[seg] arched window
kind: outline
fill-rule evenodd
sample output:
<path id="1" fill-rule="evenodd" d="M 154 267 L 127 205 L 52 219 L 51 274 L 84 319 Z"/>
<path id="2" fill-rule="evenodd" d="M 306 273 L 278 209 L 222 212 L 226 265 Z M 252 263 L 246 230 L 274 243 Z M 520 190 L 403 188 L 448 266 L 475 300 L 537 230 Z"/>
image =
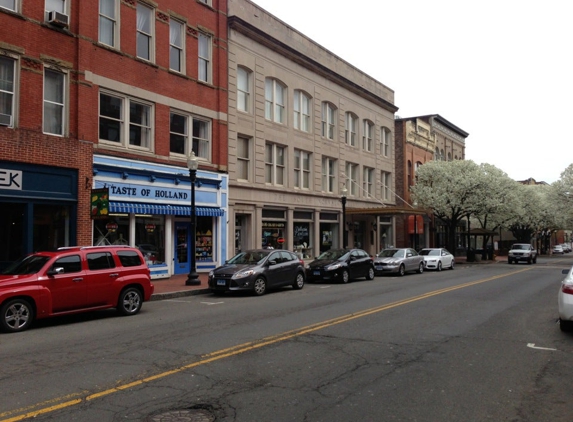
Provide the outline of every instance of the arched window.
<path id="1" fill-rule="evenodd" d="M 294 128 L 306 132 L 311 132 L 311 97 L 303 91 L 299 90 L 294 90 L 294 100 L 293 104 L 294 114 Z"/>
<path id="2" fill-rule="evenodd" d="M 274 122 L 284 124 L 285 122 L 285 113 L 284 113 L 286 101 L 286 87 L 279 81 L 272 78 L 266 78 L 265 83 L 265 118 Z"/>

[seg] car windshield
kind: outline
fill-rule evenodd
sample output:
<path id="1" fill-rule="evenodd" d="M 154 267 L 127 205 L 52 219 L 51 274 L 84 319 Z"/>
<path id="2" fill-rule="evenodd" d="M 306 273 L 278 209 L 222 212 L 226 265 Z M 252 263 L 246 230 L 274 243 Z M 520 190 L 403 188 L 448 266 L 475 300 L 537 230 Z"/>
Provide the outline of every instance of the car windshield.
<path id="1" fill-rule="evenodd" d="M 400 249 L 385 249 L 378 254 L 377 257 L 389 257 L 400 258 L 404 257 L 404 255 L 405 251 Z"/>
<path id="2" fill-rule="evenodd" d="M 258 264 L 268 256 L 271 250 L 267 251 L 247 251 L 239 253 L 228 261 L 229 264 L 244 264 L 251 265 Z"/>
<path id="3" fill-rule="evenodd" d="M 348 253 L 348 251 L 344 249 L 333 249 L 326 251 L 319 255 L 317 259 L 330 260 L 336 260 L 340 258 Z"/>
<path id="4" fill-rule="evenodd" d="M 4 275 L 17 275 L 34 274 L 41 270 L 46 263 L 51 257 L 46 256 L 36 255 L 29 255 L 17 261 L 12 264 L 1 273 Z"/>
<path id="5" fill-rule="evenodd" d="M 525 250 L 529 249 L 529 245 L 521 244 L 514 244 L 512 247 L 512 249 L 517 250 Z"/>
<path id="6" fill-rule="evenodd" d="M 419 252 L 419 255 L 432 256 L 440 256 L 440 250 L 436 249 L 424 249 Z"/>

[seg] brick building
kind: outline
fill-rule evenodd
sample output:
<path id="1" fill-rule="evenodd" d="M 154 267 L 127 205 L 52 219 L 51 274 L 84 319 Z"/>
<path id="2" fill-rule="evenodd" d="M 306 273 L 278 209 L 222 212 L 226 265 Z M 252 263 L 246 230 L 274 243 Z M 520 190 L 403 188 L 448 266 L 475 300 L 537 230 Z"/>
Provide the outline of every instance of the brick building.
<path id="1" fill-rule="evenodd" d="M 224 0 L 206 0 L 186 2 L 175 0 L 100 0 L 96 1 L 62 0 L 29 1 L 11 0 L 0 3 L 0 233 L 5 242 L 0 246 L 0 262 L 10 261 L 27 252 L 64 246 L 112 243 L 143 245 L 150 263 L 161 267 L 161 273 L 189 272 L 189 246 L 190 186 L 187 158 L 192 148 L 199 161 L 197 199 L 201 268 L 207 270 L 226 258 L 227 148 L 227 6 Z M 92 221 L 93 198 L 105 205 L 106 212 Z"/>

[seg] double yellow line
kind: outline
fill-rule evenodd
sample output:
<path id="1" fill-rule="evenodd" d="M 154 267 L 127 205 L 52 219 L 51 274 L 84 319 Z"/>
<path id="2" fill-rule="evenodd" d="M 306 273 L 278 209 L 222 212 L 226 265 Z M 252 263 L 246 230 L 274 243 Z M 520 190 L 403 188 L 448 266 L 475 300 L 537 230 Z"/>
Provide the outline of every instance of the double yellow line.
<path id="1" fill-rule="evenodd" d="M 283 333 L 258 340 L 241 344 L 230 348 L 224 349 L 202 356 L 199 361 L 132 382 L 91 394 L 87 392 L 82 392 L 60 397 L 28 407 L 0 413 L 0 418 L 8 417 L 8 419 L 2 419 L 0 422 L 15 422 L 35 417 L 103 397 L 115 393 L 158 380 L 193 368 L 247 352 L 343 323 L 404 305 L 453 291 L 484 283 L 526 271 L 532 268 L 528 268 L 516 271 L 425 293 L 420 295 L 361 311 L 331 319 Z"/>

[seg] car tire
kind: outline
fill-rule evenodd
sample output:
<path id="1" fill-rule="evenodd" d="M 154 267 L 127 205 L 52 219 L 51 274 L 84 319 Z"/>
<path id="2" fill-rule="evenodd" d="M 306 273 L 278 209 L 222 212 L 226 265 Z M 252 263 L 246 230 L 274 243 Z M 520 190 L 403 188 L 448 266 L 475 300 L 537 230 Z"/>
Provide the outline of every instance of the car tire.
<path id="1" fill-rule="evenodd" d="M 375 276 L 374 268 L 370 267 L 366 276 L 366 279 L 369 280 L 373 280 Z"/>
<path id="2" fill-rule="evenodd" d="M 398 275 L 402 277 L 403 276 L 405 275 L 405 268 L 403 264 L 401 265 L 400 266 L 398 271 Z"/>
<path id="3" fill-rule="evenodd" d="M 267 284 L 266 280 L 262 277 L 258 277 L 255 281 L 253 287 L 253 291 L 256 296 L 261 296 L 265 294 L 267 289 Z"/>
<path id="4" fill-rule="evenodd" d="M 512 260 L 510 259 L 508 259 L 508 264 L 512 265 L 510 264 L 512 264 Z"/>
<path id="5" fill-rule="evenodd" d="M 532 263 L 532 258 L 528 258 L 527 263 L 529 265 L 533 264 Z"/>
<path id="6" fill-rule="evenodd" d="M 451 264 L 449 268 L 450 270 L 454 270 L 455 261 L 453 258 L 451 261 Z"/>
<path id="7" fill-rule="evenodd" d="M 2 332 L 19 332 L 29 328 L 34 318 L 34 309 L 28 300 L 18 298 L 10 300 L 4 303 L 0 309 L 1 325 Z"/>
<path id="8" fill-rule="evenodd" d="M 442 265 L 441 261 L 438 261 L 437 267 L 437 271 L 442 271 Z"/>
<path id="9" fill-rule="evenodd" d="M 117 309 L 120 314 L 124 316 L 128 316 L 137 314 L 140 310 L 142 306 L 143 300 L 143 296 L 141 290 L 135 287 L 128 287 L 121 292 L 118 300 Z"/>
<path id="10" fill-rule="evenodd" d="M 303 273 L 298 272 L 295 278 L 295 280 L 292 285 L 293 289 L 298 290 L 302 289 L 304 286 L 305 281 Z"/>
<path id="11" fill-rule="evenodd" d="M 343 270 L 342 272 L 341 279 L 342 283 L 346 284 L 347 283 L 348 283 L 350 279 L 348 270 Z"/>
<path id="12" fill-rule="evenodd" d="M 537 262 L 537 257 L 536 255 L 533 259 L 533 264 L 536 264 Z"/>
<path id="13" fill-rule="evenodd" d="M 417 271 L 418 274 L 422 274 L 424 271 L 424 263 L 422 262 L 420 262 L 419 267 Z"/>
<path id="14" fill-rule="evenodd" d="M 573 331 L 573 322 L 571 321 L 567 321 L 560 319 L 559 318 L 559 322 L 560 330 L 563 332 L 569 332 Z"/>

